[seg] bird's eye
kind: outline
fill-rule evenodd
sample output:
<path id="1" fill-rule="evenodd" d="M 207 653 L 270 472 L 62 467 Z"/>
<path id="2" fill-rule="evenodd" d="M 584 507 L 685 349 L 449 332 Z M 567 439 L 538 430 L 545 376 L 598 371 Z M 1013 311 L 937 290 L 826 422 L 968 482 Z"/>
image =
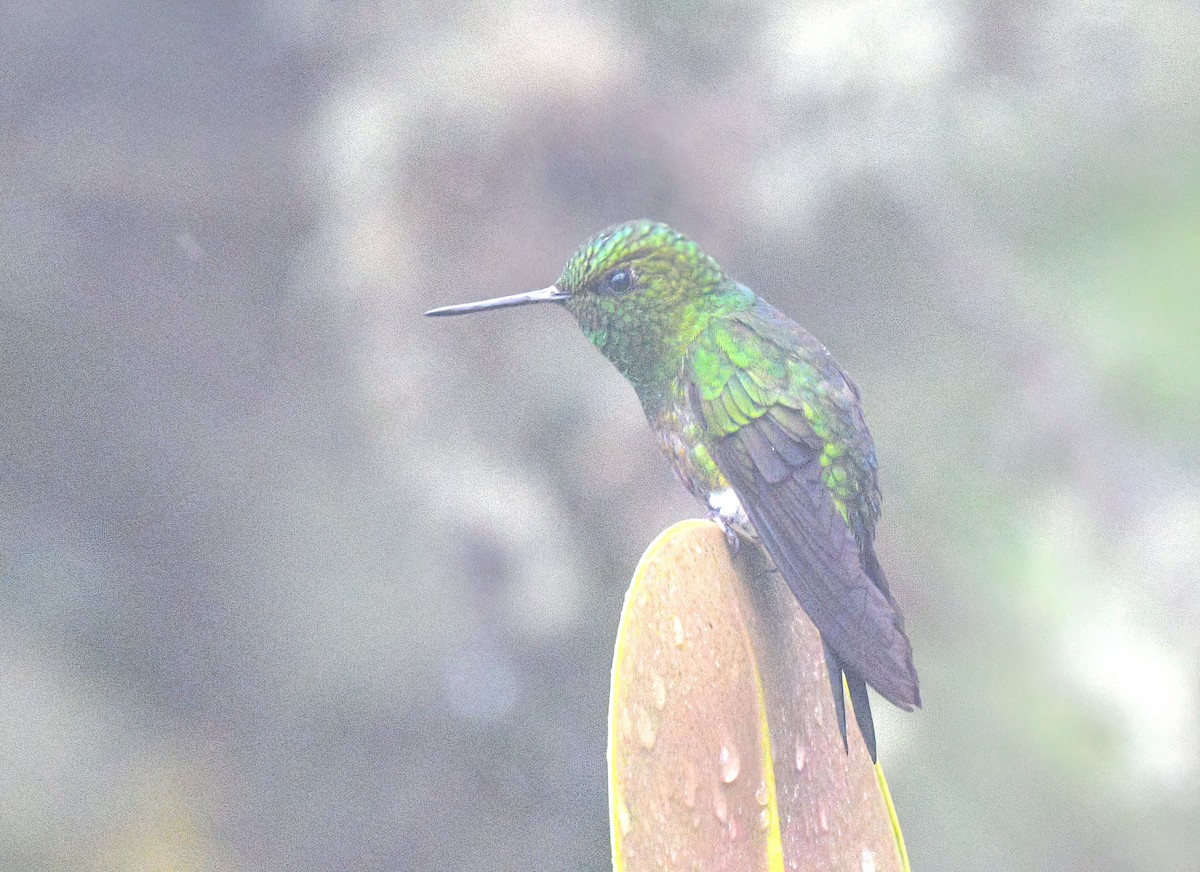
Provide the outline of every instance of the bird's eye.
<path id="1" fill-rule="evenodd" d="M 620 294 L 626 292 L 629 288 L 632 282 L 632 276 L 629 270 L 625 269 L 620 269 L 610 274 L 607 279 L 606 284 L 606 292 L 614 294 Z"/>

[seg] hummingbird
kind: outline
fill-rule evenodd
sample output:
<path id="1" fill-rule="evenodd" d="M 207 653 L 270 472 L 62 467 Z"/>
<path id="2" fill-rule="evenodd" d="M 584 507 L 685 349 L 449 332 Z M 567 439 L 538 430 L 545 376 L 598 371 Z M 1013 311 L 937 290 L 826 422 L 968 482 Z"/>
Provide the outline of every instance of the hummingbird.
<path id="1" fill-rule="evenodd" d="M 878 759 L 867 685 L 906 712 L 922 704 L 905 623 L 873 546 L 880 504 L 875 448 L 861 409 L 859 388 L 814 336 L 728 274 L 690 238 L 663 223 L 638 219 L 607 228 L 584 242 L 568 261 L 556 283 L 542 290 L 429 310 L 427 316 L 449 316 L 538 303 L 554 303 L 570 311 L 586 336 L 632 385 L 661 447 L 682 483 L 735 538 L 738 526 L 756 536 L 821 636 L 840 733 L 848 752 L 843 675 L 859 730 L 872 760 Z"/>

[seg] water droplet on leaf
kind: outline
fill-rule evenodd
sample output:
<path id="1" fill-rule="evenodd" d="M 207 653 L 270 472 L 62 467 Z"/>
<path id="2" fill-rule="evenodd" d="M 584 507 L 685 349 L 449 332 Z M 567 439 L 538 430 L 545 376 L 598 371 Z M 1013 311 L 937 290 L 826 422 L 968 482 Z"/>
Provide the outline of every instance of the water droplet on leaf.
<path id="1" fill-rule="evenodd" d="M 617 811 L 616 809 L 618 824 L 622 835 L 627 835 L 631 827 L 631 815 L 628 807 L 623 799 L 619 799 L 617 805 Z"/>
<path id="2" fill-rule="evenodd" d="M 636 715 L 636 730 L 639 743 L 648 751 L 654 748 L 657 738 L 657 727 L 650 713 L 644 708 L 639 706 Z"/>
<path id="3" fill-rule="evenodd" d="M 736 749 L 729 745 L 723 744 L 719 750 L 718 761 L 721 781 L 726 784 L 732 783 L 738 776 L 740 772 L 740 758 Z"/>
<path id="4" fill-rule="evenodd" d="M 722 788 L 719 785 L 714 792 L 714 812 L 719 821 L 723 824 L 728 822 L 729 814 L 728 803 Z"/>
<path id="5" fill-rule="evenodd" d="M 652 678 L 652 690 L 655 707 L 661 712 L 664 708 L 666 703 L 667 691 L 664 680 L 655 672 Z"/>
<path id="6" fill-rule="evenodd" d="M 681 799 L 688 808 L 693 808 L 695 804 L 697 785 L 698 780 L 695 765 L 689 760 L 684 767 Z"/>

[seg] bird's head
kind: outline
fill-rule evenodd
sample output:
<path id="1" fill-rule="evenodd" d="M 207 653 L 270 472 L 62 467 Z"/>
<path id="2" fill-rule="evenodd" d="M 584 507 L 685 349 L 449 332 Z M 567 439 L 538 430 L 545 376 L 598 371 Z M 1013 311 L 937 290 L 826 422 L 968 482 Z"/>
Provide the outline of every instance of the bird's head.
<path id="1" fill-rule="evenodd" d="M 540 291 L 432 310 L 427 315 L 451 315 L 538 302 L 558 302 L 571 311 L 585 334 L 633 384 L 646 404 L 649 392 L 658 392 L 676 374 L 686 348 L 713 315 L 733 305 L 745 305 L 749 292 L 729 280 L 716 262 L 687 236 L 660 222 L 639 219 L 610 227 L 591 237 L 571 256 L 556 283 Z"/>

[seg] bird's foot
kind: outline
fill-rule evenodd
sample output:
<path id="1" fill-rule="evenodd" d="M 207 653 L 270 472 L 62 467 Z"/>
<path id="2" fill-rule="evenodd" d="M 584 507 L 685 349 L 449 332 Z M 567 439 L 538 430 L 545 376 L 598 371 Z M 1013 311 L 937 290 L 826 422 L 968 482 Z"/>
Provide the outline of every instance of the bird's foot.
<path id="1" fill-rule="evenodd" d="M 739 553 L 741 532 L 747 532 L 748 517 L 732 487 L 709 493 L 707 501 L 710 508 L 705 517 L 717 523 L 721 528 L 733 556 Z"/>
<path id="2" fill-rule="evenodd" d="M 721 529 L 732 555 L 736 556 L 740 551 L 741 543 L 736 521 L 723 515 L 719 509 L 710 509 L 705 515 L 705 519 L 715 522 Z"/>

